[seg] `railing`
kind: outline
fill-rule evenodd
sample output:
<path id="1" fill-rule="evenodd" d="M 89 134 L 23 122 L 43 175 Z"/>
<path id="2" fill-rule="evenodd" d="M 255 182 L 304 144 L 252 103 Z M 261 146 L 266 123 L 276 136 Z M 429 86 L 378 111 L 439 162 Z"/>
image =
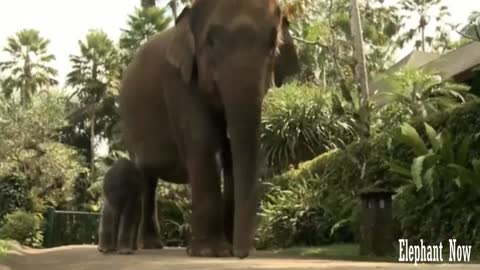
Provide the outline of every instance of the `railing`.
<path id="1" fill-rule="evenodd" d="M 46 223 L 44 238 L 44 247 L 53 247 L 65 245 L 80 244 L 96 244 L 98 240 L 98 235 L 97 231 L 100 214 L 91 212 L 69 211 L 62 211 L 49 208 L 46 213 L 45 219 Z"/>

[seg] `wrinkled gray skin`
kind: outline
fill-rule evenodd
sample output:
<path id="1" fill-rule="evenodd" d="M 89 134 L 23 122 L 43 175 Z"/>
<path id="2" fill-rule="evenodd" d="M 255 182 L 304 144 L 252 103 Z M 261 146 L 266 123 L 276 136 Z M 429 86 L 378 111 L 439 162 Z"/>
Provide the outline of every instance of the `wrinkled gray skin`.
<path id="1" fill-rule="evenodd" d="M 103 183 L 103 203 L 102 214 L 99 227 L 99 241 L 98 248 L 101 253 L 109 253 L 116 252 L 122 254 L 130 254 L 137 249 L 137 240 L 141 221 L 142 201 L 145 186 L 142 175 L 133 162 L 124 158 L 119 158 L 113 165 L 106 174 Z"/>
<path id="2" fill-rule="evenodd" d="M 274 80 L 278 87 L 287 76 L 295 73 L 298 69 L 298 61 L 292 39 L 288 32 L 288 24 L 274 0 L 201 0 L 182 12 L 175 27 L 155 36 L 140 48 L 124 75 L 120 95 L 119 106 L 125 141 L 132 159 L 148 181 L 143 208 L 145 216 L 142 227 L 144 248 L 162 248 L 157 217 L 155 194 L 158 178 L 169 182 L 192 185 L 192 238 L 187 249 L 188 255 L 209 257 L 228 256 L 247 257 L 252 246 L 258 202 L 258 176 L 259 128 L 263 98 Z M 217 164 L 215 154 L 221 154 L 221 168 Z M 223 171 L 224 189 L 222 195 L 220 169 Z M 284 45 L 279 42 L 283 35 Z"/>

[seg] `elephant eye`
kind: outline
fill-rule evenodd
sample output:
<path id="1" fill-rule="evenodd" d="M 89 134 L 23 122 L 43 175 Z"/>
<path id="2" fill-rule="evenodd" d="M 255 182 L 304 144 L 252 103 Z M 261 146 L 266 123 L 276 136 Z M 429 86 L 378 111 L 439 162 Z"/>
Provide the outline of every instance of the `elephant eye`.
<path id="1" fill-rule="evenodd" d="M 218 44 L 224 34 L 224 28 L 218 25 L 214 25 L 208 30 L 206 38 L 206 46 L 211 49 L 214 49 Z"/>

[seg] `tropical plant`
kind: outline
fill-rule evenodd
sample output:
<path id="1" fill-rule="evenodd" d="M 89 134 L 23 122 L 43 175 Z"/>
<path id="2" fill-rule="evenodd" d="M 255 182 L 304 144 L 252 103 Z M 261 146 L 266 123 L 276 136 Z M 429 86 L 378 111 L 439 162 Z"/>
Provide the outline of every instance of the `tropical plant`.
<path id="1" fill-rule="evenodd" d="M 115 97 L 118 92 L 119 63 L 118 52 L 112 40 L 109 39 L 106 33 L 100 30 L 90 30 L 86 37 L 85 41 L 79 41 L 80 54 L 71 56 L 70 59 L 73 65 L 72 70 L 67 76 L 67 85 L 72 86 L 75 90 L 72 95 L 78 99 L 79 107 L 75 113 L 75 117 L 71 120 L 74 125 L 73 133 L 82 131 L 81 135 L 86 136 L 89 140 L 89 161 L 92 171 L 94 167 L 96 141 L 98 134 L 107 133 L 112 130 L 117 118 L 116 111 Z"/>
<path id="2" fill-rule="evenodd" d="M 312 85 L 292 83 L 284 86 L 281 90 L 271 91 L 266 98 L 262 119 L 261 146 L 267 165 L 271 170 L 276 172 L 287 169 L 290 164 L 296 165 L 300 162 L 308 160 L 326 151 L 345 146 L 359 137 L 354 128 L 354 122 L 353 115 L 342 108 L 337 112 L 332 100 L 339 102 L 337 96 L 332 91 L 325 89 L 319 89 Z"/>
<path id="3" fill-rule="evenodd" d="M 60 137 L 59 130 L 67 124 L 64 118 L 65 102 L 62 97 L 53 93 L 34 96 L 30 106 L 19 107 L 7 99 L 0 99 L 0 130 L 2 130 L 2 139 L 0 143 L 0 178 L 3 182 L 9 179 L 11 189 L 15 189 L 15 186 L 19 186 L 21 194 L 28 198 L 20 206 L 30 205 L 29 210 L 39 211 L 46 205 L 58 206 L 64 204 L 69 198 L 75 177 L 84 170 L 83 161 L 75 149 L 66 145 L 59 143 Z M 21 185 L 15 185 L 18 180 Z"/>
<path id="4" fill-rule="evenodd" d="M 407 124 L 403 125 L 398 138 L 414 152 L 414 157 L 411 163 L 394 160 L 390 162 L 391 170 L 404 178 L 406 182 L 398 190 L 394 200 L 397 211 L 397 218 L 400 222 L 402 232 L 404 236 L 408 235 L 412 241 L 424 240 L 430 242 L 444 241 L 448 238 L 455 238 L 470 243 L 474 246 L 480 246 L 479 235 L 475 230 L 480 224 L 480 207 L 476 207 L 480 202 L 480 159 L 471 155 L 471 147 L 474 140 L 478 145 L 480 133 L 458 136 L 455 141 L 451 132 L 443 131 L 439 133 L 429 125 L 425 123 L 425 132 L 427 139 L 423 139 L 415 128 Z"/>
<path id="5" fill-rule="evenodd" d="M 450 13 L 447 5 L 442 5 L 442 0 L 400 0 L 399 4 L 403 10 L 409 13 L 404 18 L 404 20 L 409 20 L 413 18 L 417 19 L 419 24 L 406 31 L 399 37 L 398 41 L 401 47 L 403 47 L 405 43 L 413 40 L 415 41 L 414 45 L 417 50 L 421 49 L 423 51 L 427 51 L 427 45 L 435 51 L 442 52 L 451 48 L 452 42 L 449 35 L 449 29 L 443 25 L 445 19 L 449 17 Z M 436 36 L 427 35 L 427 28 L 431 22 L 432 18 L 434 18 L 437 24 L 435 30 Z"/>
<path id="6" fill-rule="evenodd" d="M 39 31 L 32 29 L 24 29 L 16 33 L 15 36 L 8 37 L 7 42 L 7 46 L 3 49 L 10 55 L 10 60 L 4 62 L 0 62 L 0 71 L 9 73 L 2 83 L 3 94 L 8 98 L 17 95 L 22 104 L 27 104 L 33 95 L 40 90 L 44 90 L 57 84 L 55 77 L 57 75 L 57 71 L 49 65 L 56 57 L 48 52 L 47 48 L 49 44 L 49 40 L 41 37 Z"/>
<path id="7" fill-rule="evenodd" d="M 432 114 L 450 109 L 457 105 L 465 102 L 467 100 L 475 98 L 468 93 L 469 88 L 468 86 L 447 81 L 442 81 L 441 77 L 419 70 L 409 69 L 405 69 L 395 73 L 383 76 L 387 85 L 389 85 L 389 89 L 384 89 L 377 92 L 373 98 L 379 102 L 380 106 L 384 104 L 398 103 L 406 108 L 409 115 L 419 116 L 426 118 Z"/>
<path id="8" fill-rule="evenodd" d="M 452 181 L 460 188 L 467 186 L 468 189 L 472 188 L 480 193 L 480 159 L 470 160 L 468 155 L 472 139 L 478 139 L 480 133 L 461 138 L 459 144 L 455 145 L 452 139 L 452 135 L 446 131 L 439 133 L 425 122 L 425 129 L 431 149 L 427 143 L 422 139 L 416 129 L 406 122 L 401 127 L 399 139 L 413 150 L 416 156 L 413 160 L 411 166 L 405 166 L 405 162 L 392 161 L 391 166 L 394 171 L 411 180 L 418 190 L 424 187 L 433 189 L 434 185 L 437 181 Z"/>
<path id="9" fill-rule="evenodd" d="M 26 212 L 19 210 L 5 216 L 5 222 L 1 228 L 0 226 L 0 239 L 6 239 L 18 241 L 21 244 L 33 247 L 41 247 L 43 240 L 43 236 L 41 232 L 41 227 L 43 220 L 42 215 L 37 213 L 32 213 Z"/>
<path id="10" fill-rule="evenodd" d="M 119 45 L 122 56 L 122 62 L 124 66 L 128 65 L 137 49 L 153 35 L 164 30 L 171 23 L 171 18 L 166 16 L 166 10 L 163 8 L 159 8 L 152 6 L 154 7 L 149 7 L 137 8 L 132 15 L 129 15 L 126 29 L 122 29 Z"/>

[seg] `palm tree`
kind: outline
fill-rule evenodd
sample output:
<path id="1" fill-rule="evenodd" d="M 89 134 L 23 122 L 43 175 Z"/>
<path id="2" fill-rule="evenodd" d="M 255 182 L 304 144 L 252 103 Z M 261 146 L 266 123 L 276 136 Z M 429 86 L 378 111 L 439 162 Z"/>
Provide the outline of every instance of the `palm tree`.
<path id="1" fill-rule="evenodd" d="M 151 7 L 155 7 L 156 5 L 156 0 L 141 0 L 141 6 L 145 8 Z"/>
<path id="2" fill-rule="evenodd" d="M 170 23 L 172 19 L 165 15 L 166 11 L 164 8 L 149 7 L 147 8 L 137 8 L 133 14 L 129 16 L 126 29 L 122 29 L 122 33 L 120 39 L 120 47 L 122 51 L 122 61 L 125 65 L 129 63 L 133 55 L 136 51 L 148 38 L 156 33 L 164 30 Z"/>
<path id="3" fill-rule="evenodd" d="M 39 31 L 32 29 L 23 29 L 7 39 L 7 45 L 4 49 L 10 56 L 10 61 L 0 62 L 0 71 L 7 72 L 8 77 L 2 81 L 3 94 L 9 99 L 15 94 L 19 94 L 22 105 L 28 103 L 31 99 L 32 95 L 40 90 L 57 84 L 55 77 L 58 72 L 47 64 L 56 59 L 54 55 L 48 53 L 47 48 L 49 44 L 49 40 L 41 37 Z"/>
<path id="4" fill-rule="evenodd" d="M 405 43 L 415 39 L 415 48 L 423 51 L 427 51 L 427 46 L 441 48 L 448 49 L 451 42 L 448 34 L 448 30 L 441 26 L 443 22 L 450 14 L 448 10 L 448 6 L 443 5 L 441 6 L 443 0 L 400 0 L 399 3 L 402 9 L 411 13 L 406 19 L 411 19 L 413 16 L 418 17 L 418 25 L 410 29 L 400 36 L 399 41 L 401 48 Z M 432 23 L 432 18 L 435 18 L 436 23 L 440 23 L 435 30 L 436 36 L 428 36 L 426 32 L 427 27 Z M 434 9 L 438 7 L 439 8 L 438 12 Z M 420 35 L 419 39 L 416 37 Z"/>
<path id="5" fill-rule="evenodd" d="M 80 55 L 73 55 L 69 58 L 72 63 L 72 70 L 67 76 L 67 85 L 74 87 L 75 91 L 71 96 L 77 96 L 84 112 L 89 114 L 90 140 L 90 151 L 91 155 L 90 160 L 91 169 L 93 172 L 94 166 L 95 154 L 95 139 L 96 135 L 95 126 L 98 121 L 97 116 L 99 110 L 104 110 L 104 106 L 108 97 L 112 95 L 117 89 L 119 66 L 118 52 L 114 45 L 113 41 L 109 39 L 106 33 L 100 30 L 91 30 L 87 35 L 85 41 L 79 41 Z"/>

